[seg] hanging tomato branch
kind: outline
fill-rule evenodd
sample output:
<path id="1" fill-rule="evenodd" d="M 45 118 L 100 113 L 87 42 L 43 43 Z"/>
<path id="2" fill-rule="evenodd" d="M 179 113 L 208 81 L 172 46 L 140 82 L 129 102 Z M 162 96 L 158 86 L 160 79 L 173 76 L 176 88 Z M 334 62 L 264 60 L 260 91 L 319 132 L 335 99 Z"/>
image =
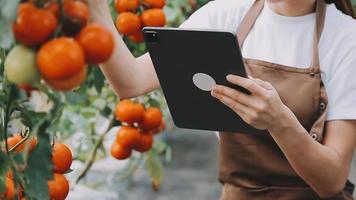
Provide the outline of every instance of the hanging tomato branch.
<path id="1" fill-rule="evenodd" d="M 0 199 L 65 199 L 69 191 L 69 185 L 65 174 L 71 172 L 72 158 L 85 163 L 77 182 L 86 176 L 95 162 L 106 156 L 108 150 L 111 154 L 111 149 L 103 150 L 103 144 L 110 129 L 121 124 L 113 118 L 119 101 L 97 65 L 109 59 L 113 51 L 114 43 L 111 32 L 101 25 L 90 22 L 90 13 L 85 0 L 29 0 L 25 1 L 15 0 L 0 0 L 0 141 Z M 158 190 L 163 175 L 162 154 L 169 160 L 171 151 L 162 134 L 156 134 L 164 130 L 162 113 L 168 125 L 167 110 L 161 91 L 156 91 L 132 101 L 143 106 L 141 116 L 163 112 L 153 117 L 147 117 L 146 122 L 137 119 L 133 124 L 118 118 L 127 127 L 122 127 L 120 132 L 129 126 L 140 136 L 130 149 L 135 151 L 127 161 L 118 161 L 128 166 L 117 174 L 122 178 L 130 179 L 143 163 L 151 178 L 153 187 Z M 164 0 L 154 1 L 150 0 L 134 1 L 133 7 L 128 7 L 127 1 L 108 0 L 117 29 L 127 29 L 132 21 L 124 15 L 133 15 L 138 25 L 135 30 L 128 30 L 129 34 L 123 35 L 125 42 L 136 57 L 146 52 L 142 36 L 138 30 L 147 25 L 166 26 L 177 26 L 186 16 L 181 10 L 189 11 L 193 10 L 186 1 Z M 73 145 L 71 150 L 61 141 L 69 141 L 73 136 L 77 136 L 79 131 L 84 133 L 78 144 Z M 96 131 L 103 127 L 97 120 L 110 121 L 106 131 Z M 122 145 L 126 143 L 119 132 L 120 139 L 109 142 Z M 151 120 L 155 121 L 154 126 L 146 127 L 146 123 Z M 58 160 L 58 155 L 67 155 L 63 157 Z"/>

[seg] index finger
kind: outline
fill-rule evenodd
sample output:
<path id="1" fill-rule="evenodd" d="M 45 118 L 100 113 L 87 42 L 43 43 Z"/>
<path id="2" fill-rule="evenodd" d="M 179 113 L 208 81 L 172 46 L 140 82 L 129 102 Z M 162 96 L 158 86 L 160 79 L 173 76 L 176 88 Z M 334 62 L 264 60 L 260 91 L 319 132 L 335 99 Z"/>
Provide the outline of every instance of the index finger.
<path id="1" fill-rule="evenodd" d="M 227 78 L 228 81 L 232 83 L 240 86 L 246 89 L 252 93 L 255 94 L 259 95 L 263 95 L 264 93 L 264 91 L 262 87 L 257 84 L 254 80 L 246 78 L 240 76 L 232 75 L 228 75 Z"/>

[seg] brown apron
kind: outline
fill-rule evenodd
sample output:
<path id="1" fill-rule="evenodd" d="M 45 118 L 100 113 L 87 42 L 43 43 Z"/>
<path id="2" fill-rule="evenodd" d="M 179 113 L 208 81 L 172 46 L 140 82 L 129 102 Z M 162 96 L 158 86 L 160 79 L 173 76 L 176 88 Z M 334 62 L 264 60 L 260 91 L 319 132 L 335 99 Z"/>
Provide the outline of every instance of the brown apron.
<path id="1" fill-rule="evenodd" d="M 267 131 L 257 131 L 254 133 L 220 133 L 220 166 L 219 179 L 224 184 L 223 191 L 222 200 L 310 200 L 320 199 L 316 193 L 296 174 L 278 146 Z M 248 73 L 252 76 L 269 82 L 275 87 L 284 103 L 291 109 L 305 129 L 309 131 L 310 137 L 321 143 L 323 142 L 323 131 L 326 118 L 327 98 L 325 88 L 321 79 L 319 64 L 318 45 L 323 28 L 325 19 L 326 5 L 324 0 L 317 0 L 316 11 L 316 22 L 313 46 L 312 64 L 308 69 L 280 65 L 259 60 L 245 59 L 246 66 Z M 237 36 L 241 47 L 248 34 L 252 28 L 256 20 L 264 7 L 264 0 L 256 0 L 242 21 L 237 31 Z M 344 191 L 330 199 L 335 200 L 352 200 L 353 185 L 347 181 Z"/>

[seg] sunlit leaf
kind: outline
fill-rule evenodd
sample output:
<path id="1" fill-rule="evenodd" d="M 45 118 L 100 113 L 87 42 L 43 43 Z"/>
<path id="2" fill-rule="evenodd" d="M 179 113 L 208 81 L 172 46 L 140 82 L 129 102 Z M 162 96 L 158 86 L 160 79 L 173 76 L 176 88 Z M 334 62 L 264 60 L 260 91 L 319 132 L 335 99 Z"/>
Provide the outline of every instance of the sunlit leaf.
<path id="1" fill-rule="evenodd" d="M 165 154 L 165 158 L 166 162 L 170 162 L 172 159 L 172 149 L 169 145 L 166 149 Z"/>
<path id="2" fill-rule="evenodd" d="M 146 170 L 147 170 L 151 178 L 151 180 L 155 189 L 158 189 L 155 187 L 159 187 L 160 184 L 162 179 L 163 173 L 163 167 L 161 161 L 158 156 L 154 151 L 149 151 L 149 152 L 145 154 L 145 158 L 144 158 Z"/>

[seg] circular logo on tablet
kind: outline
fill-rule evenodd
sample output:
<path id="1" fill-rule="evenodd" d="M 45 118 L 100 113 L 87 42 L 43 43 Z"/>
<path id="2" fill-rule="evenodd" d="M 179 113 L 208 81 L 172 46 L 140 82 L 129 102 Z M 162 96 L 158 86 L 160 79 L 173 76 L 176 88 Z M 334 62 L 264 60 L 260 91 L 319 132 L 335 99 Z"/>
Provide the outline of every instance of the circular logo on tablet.
<path id="1" fill-rule="evenodd" d="M 213 86 L 217 84 L 216 83 L 214 79 L 209 75 L 204 73 L 195 73 L 193 77 L 193 82 L 196 87 L 204 91 L 211 91 Z"/>

